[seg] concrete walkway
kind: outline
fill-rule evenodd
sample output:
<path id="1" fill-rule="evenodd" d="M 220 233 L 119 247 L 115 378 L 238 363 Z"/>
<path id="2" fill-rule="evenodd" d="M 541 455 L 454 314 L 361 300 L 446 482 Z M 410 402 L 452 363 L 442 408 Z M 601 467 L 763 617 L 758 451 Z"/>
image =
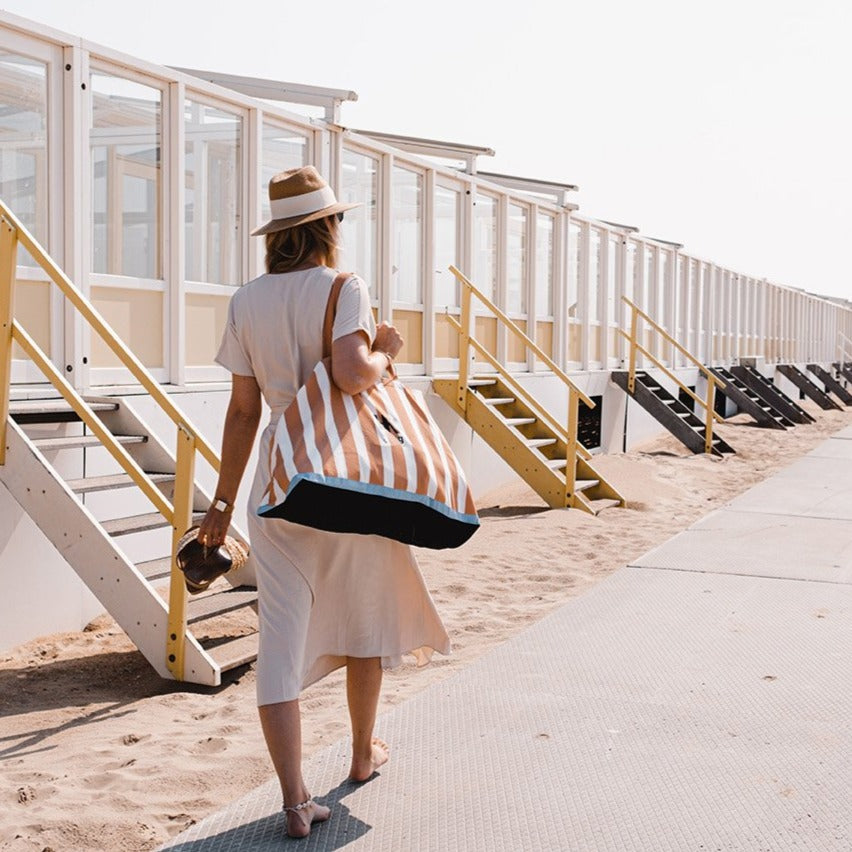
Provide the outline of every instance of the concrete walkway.
<path id="1" fill-rule="evenodd" d="M 318 799 L 332 806 L 332 820 L 315 828 L 308 841 L 286 841 L 275 780 L 187 830 L 164 848 L 186 852 L 265 852 L 298 843 L 299 850 L 382 850 L 386 852 L 480 850 L 570 850 L 602 852 L 713 852 L 717 850 L 849 852 L 852 846 L 852 426 L 823 443 L 811 453 L 618 572 L 448 680 L 431 687 L 381 717 L 377 731 L 393 744 L 393 763 L 363 786 L 339 784 L 348 767 L 348 741 L 342 741 L 313 756 L 304 773 Z"/>

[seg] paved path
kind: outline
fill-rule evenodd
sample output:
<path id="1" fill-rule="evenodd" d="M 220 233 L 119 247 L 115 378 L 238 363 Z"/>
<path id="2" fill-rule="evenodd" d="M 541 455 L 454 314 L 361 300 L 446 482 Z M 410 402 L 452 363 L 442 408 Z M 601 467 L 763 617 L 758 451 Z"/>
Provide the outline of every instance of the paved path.
<path id="1" fill-rule="evenodd" d="M 314 756 L 305 769 L 318 798 L 333 806 L 333 818 L 297 846 L 303 850 L 380 850 L 384 852 L 562 850 L 582 852 L 713 852 L 717 850 L 851 852 L 852 842 L 852 426 L 823 443 L 811 453 L 655 549 L 449 679 L 431 687 L 381 717 L 378 729 L 393 745 L 393 764 L 362 786 L 339 784 L 348 766 L 348 741 L 340 741 Z M 277 782 L 272 781 L 176 837 L 166 848 L 183 852 L 265 852 L 298 843 L 284 839 Z"/>

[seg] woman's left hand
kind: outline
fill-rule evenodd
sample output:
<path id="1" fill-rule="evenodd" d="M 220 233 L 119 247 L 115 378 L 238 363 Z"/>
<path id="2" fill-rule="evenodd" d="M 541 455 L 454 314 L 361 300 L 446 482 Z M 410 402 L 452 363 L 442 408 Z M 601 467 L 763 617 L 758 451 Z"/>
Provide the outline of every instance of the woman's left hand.
<path id="1" fill-rule="evenodd" d="M 231 512 L 222 512 L 212 507 L 207 512 L 201 523 L 198 531 L 197 538 L 204 547 L 215 547 L 223 544 L 231 522 Z"/>

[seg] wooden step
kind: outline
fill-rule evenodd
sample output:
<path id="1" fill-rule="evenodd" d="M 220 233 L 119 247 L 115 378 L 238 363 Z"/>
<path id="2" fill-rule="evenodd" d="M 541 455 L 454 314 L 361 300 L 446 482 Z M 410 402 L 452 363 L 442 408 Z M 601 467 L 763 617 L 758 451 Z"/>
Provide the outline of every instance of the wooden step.
<path id="1" fill-rule="evenodd" d="M 223 672 L 252 662 L 257 658 L 258 640 L 258 633 L 254 633 L 238 637 L 229 641 L 205 647 L 206 653 L 215 661 Z"/>
<path id="2" fill-rule="evenodd" d="M 10 401 L 9 413 L 15 421 L 23 425 L 28 424 L 66 422 L 79 422 L 80 418 L 74 409 L 63 399 L 46 399 L 42 400 Z M 119 407 L 118 403 L 88 403 L 90 409 L 96 412 L 116 411 Z"/>
<path id="3" fill-rule="evenodd" d="M 492 406 L 496 406 L 514 403 L 516 401 L 515 398 L 507 397 L 483 397 L 483 401 L 488 405 Z"/>
<path id="4" fill-rule="evenodd" d="M 127 474 L 115 474 L 115 475 L 81 478 L 67 481 L 67 485 L 76 493 L 82 494 L 124 488 L 136 485 L 135 481 Z M 161 473 L 148 473 L 148 477 L 155 483 L 163 483 L 175 480 L 175 474 Z"/>
<path id="5" fill-rule="evenodd" d="M 588 480 L 576 480 L 574 486 L 575 492 L 580 492 L 585 491 L 596 486 L 600 484 L 600 479 L 590 479 Z"/>
<path id="6" fill-rule="evenodd" d="M 539 448 L 552 445 L 557 443 L 556 438 L 534 438 L 525 440 L 526 445 L 532 448 Z"/>
<path id="7" fill-rule="evenodd" d="M 534 417 L 518 417 L 516 418 L 505 418 L 506 425 L 514 427 L 525 425 L 530 425 L 536 423 L 537 419 Z"/>
<path id="8" fill-rule="evenodd" d="M 496 379 L 491 379 L 479 378 L 477 379 L 470 379 L 468 382 L 468 387 L 475 387 L 492 386 L 497 384 Z"/>
<path id="9" fill-rule="evenodd" d="M 236 610 L 255 603 L 257 599 L 257 590 L 249 587 L 238 587 L 199 596 L 191 597 L 187 604 L 187 623 L 195 623 L 219 615 Z"/>
<path id="10" fill-rule="evenodd" d="M 102 521 L 101 525 L 108 534 L 114 537 L 129 534 L 170 526 L 169 522 L 158 512 Z M 194 513 L 193 518 L 193 523 L 198 523 L 207 513 Z"/>
<path id="11" fill-rule="evenodd" d="M 169 577 L 171 570 L 171 556 L 138 563 L 136 565 L 137 570 L 150 582 L 162 579 Z"/>
<path id="12" fill-rule="evenodd" d="M 41 451 L 49 451 L 67 449 L 87 448 L 91 447 L 102 446 L 100 439 L 94 435 L 83 435 L 79 436 L 56 438 L 42 438 L 33 440 L 33 444 Z M 144 443 L 148 440 L 147 436 L 128 436 L 114 435 L 115 439 L 120 445 Z"/>
<path id="13" fill-rule="evenodd" d="M 564 470 L 567 465 L 566 459 L 560 459 L 548 459 L 546 462 L 547 467 L 554 471 Z"/>
<path id="14" fill-rule="evenodd" d="M 621 505 L 619 500 L 608 498 L 600 498 L 600 499 L 588 501 L 595 515 L 596 515 L 605 509 L 610 508 L 618 507 Z"/>

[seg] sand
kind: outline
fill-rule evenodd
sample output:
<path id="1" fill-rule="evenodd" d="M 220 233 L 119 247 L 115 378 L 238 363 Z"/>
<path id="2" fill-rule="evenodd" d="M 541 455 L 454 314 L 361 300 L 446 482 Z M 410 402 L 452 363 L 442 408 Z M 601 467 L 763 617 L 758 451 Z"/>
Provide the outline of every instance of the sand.
<path id="1" fill-rule="evenodd" d="M 102 616 L 81 632 L 45 636 L 0 655 L 0 850 L 74 852 L 78 850 L 149 850 L 273 776 L 256 718 L 253 667 L 227 674 L 225 683 L 215 691 L 160 680 L 109 616 Z M 411 664 L 386 674 L 380 712 L 450 675 L 640 555 L 791 462 L 852 421 L 852 410 L 824 412 L 804 403 L 818 422 L 783 431 L 755 428 L 744 414 L 720 427 L 720 434 L 739 451 L 722 460 L 692 455 L 670 436 L 659 437 L 626 454 L 597 457 L 595 464 L 626 496 L 628 509 L 608 509 L 595 518 L 578 511 L 550 510 L 523 484 L 509 485 L 480 499 L 482 529 L 460 550 L 418 553 L 424 574 L 453 640 L 454 653 L 418 670 Z M 348 735 L 342 676 L 338 671 L 303 694 L 304 755 Z"/>

